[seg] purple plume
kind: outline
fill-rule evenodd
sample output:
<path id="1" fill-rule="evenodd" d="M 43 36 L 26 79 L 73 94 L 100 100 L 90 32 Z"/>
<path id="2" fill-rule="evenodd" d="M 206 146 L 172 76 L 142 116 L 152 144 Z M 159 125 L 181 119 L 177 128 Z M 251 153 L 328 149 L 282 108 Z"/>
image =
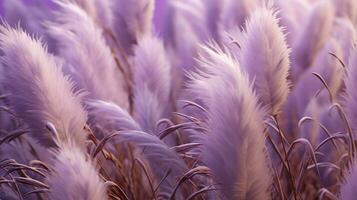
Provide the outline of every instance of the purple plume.
<path id="1" fill-rule="evenodd" d="M 102 101 L 88 101 L 87 104 L 88 114 L 89 118 L 88 122 L 95 131 L 97 136 L 101 131 L 102 137 L 109 135 L 116 131 L 127 130 L 133 130 L 140 131 L 142 130 L 139 124 L 132 118 L 128 112 L 117 105 L 113 103 Z"/>
<path id="2" fill-rule="evenodd" d="M 259 101 L 267 110 L 268 114 L 274 115 L 278 113 L 285 102 L 289 91 L 288 75 L 288 71 L 290 67 L 289 54 L 290 50 L 288 49 L 282 29 L 278 24 L 279 22 L 274 11 L 267 8 L 260 8 L 255 11 L 247 22 L 243 40 L 240 61 L 241 66 L 249 73 L 250 80 L 254 80 L 254 88 L 258 95 Z"/>
<path id="3" fill-rule="evenodd" d="M 124 87 L 124 79 L 123 75 L 116 65 L 114 58 L 109 47 L 107 46 L 100 27 L 96 25 L 93 21 L 81 8 L 74 4 L 55 1 L 59 8 L 55 14 L 55 22 L 48 22 L 47 27 L 49 34 L 57 41 L 59 46 L 58 55 L 65 60 L 65 72 L 71 75 L 76 84 L 76 91 L 84 90 L 88 92 L 88 98 L 100 99 L 114 102 L 119 105 L 124 109 L 128 109 L 128 94 Z"/>
<path id="4" fill-rule="evenodd" d="M 116 35 L 119 41 L 123 48 L 127 53 L 131 54 L 133 45 L 137 43 L 137 40 L 141 38 L 143 35 L 150 34 L 153 28 L 153 24 L 154 6 L 155 0 L 118 0 L 113 2 L 113 7 L 112 7 L 114 19 L 114 24 L 113 24 Z"/>
<path id="5" fill-rule="evenodd" d="M 51 144 L 51 134 L 45 128 L 48 122 L 52 123 L 57 130 L 59 139 L 55 142 L 64 143 L 72 143 L 77 144 L 79 148 L 84 149 L 86 139 L 86 135 L 83 129 L 86 122 L 87 116 L 81 105 L 79 93 L 73 94 L 73 86 L 68 77 L 64 76 L 61 70 L 61 66 L 56 63 L 54 57 L 48 53 L 45 46 L 38 40 L 31 37 L 26 33 L 20 29 L 14 29 L 5 25 L 0 27 L 0 46 L 3 53 L 2 60 L 2 73 L 1 82 L 4 86 L 6 91 L 10 93 L 9 100 L 17 116 L 23 119 L 33 131 L 33 136 L 39 140 L 43 145 L 47 145 Z"/>
<path id="6" fill-rule="evenodd" d="M 337 18 L 334 23 L 334 29 L 332 33 L 332 37 L 336 39 L 340 44 L 343 52 L 343 56 L 338 59 L 341 59 L 347 65 L 348 65 L 350 53 L 352 51 L 353 47 L 357 45 L 357 31 L 354 26 L 349 19 Z"/>
<path id="7" fill-rule="evenodd" d="M 347 76 L 345 80 L 346 90 L 346 94 L 345 105 L 347 109 L 347 113 L 349 116 L 350 122 L 356 136 L 357 126 L 357 112 L 355 111 L 357 107 L 357 86 L 356 82 L 357 74 L 357 50 L 356 48 L 351 52 L 350 56 L 348 69 L 347 74 Z"/>
<path id="8" fill-rule="evenodd" d="M 54 200 L 60 200 L 64 199 L 69 200 L 104 200 L 108 199 L 105 186 L 103 181 L 94 167 L 93 163 L 89 159 L 85 157 L 81 150 L 76 147 L 69 148 L 64 148 L 59 151 L 56 156 L 53 166 L 54 171 L 47 181 L 51 189 L 49 193 L 49 199 Z"/>
<path id="9" fill-rule="evenodd" d="M 249 18 L 251 13 L 256 9 L 259 4 L 259 0 L 226 0 L 224 5 L 222 14 L 221 19 L 222 17 L 222 23 L 224 27 L 229 29 L 235 27 L 243 28 L 245 23 L 246 19 Z"/>
<path id="10" fill-rule="evenodd" d="M 297 127 L 297 123 L 303 116 L 305 110 L 310 101 L 317 93 L 320 103 L 327 103 L 330 101 L 326 89 L 321 81 L 317 77 L 312 74 L 315 73 L 319 75 L 324 79 L 330 90 L 333 100 L 337 99 L 339 93 L 343 82 L 344 73 L 343 68 L 337 59 L 330 54 L 331 53 L 339 57 L 343 56 L 342 55 L 342 51 L 340 46 L 335 39 L 331 39 L 325 46 L 323 50 L 319 53 L 313 66 L 303 73 L 291 92 L 284 110 L 284 114 L 286 118 L 286 127 L 292 135 Z M 325 92 L 319 92 L 320 90 Z"/>
<path id="11" fill-rule="evenodd" d="M 283 32 L 285 33 L 287 42 L 290 47 L 291 47 L 295 40 L 301 28 L 304 24 L 303 23 L 306 19 L 309 12 L 311 8 L 309 4 L 304 0 L 278 0 L 273 2 L 275 3 L 275 4 L 279 10 L 279 12 L 277 12 L 277 16 L 279 19 L 279 26 L 284 27 Z"/>
<path id="12" fill-rule="evenodd" d="M 114 19 L 112 9 L 113 4 L 111 1 L 105 0 L 69 0 L 75 3 L 83 9 L 98 25 L 104 28 L 112 28 Z"/>
<path id="13" fill-rule="evenodd" d="M 336 9 L 335 10 L 336 16 L 347 19 L 349 19 L 355 27 L 357 24 L 357 1 L 353 0 L 333 0 L 334 5 Z"/>
<path id="14" fill-rule="evenodd" d="M 203 162 L 211 169 L 217 183 L 222 186 L 222 191 L 227 199 L 269 199 L 269 189 L 271 181 L 264 145 L 263 124 L 262 120 L 263 114 L 259 108 L 256 97 L 249 82 L 248 76 L 241 70 L 239 65 L 231 56 L 215 46 L 203 46 L 201 56 L 199 59 L 200 72 L 192 74 L 192 82 L 190 85 L 190 89 L 197 92 L 197 94 L 207 106 L 209 110 L 209 118 L 208 122 L 209 132 L 204 141 L 203 152 Z"/>
<path id="15" fill-rule="evenodd" d="M 319 51 L 323 47 L 325 43 L 328 39 L 331 31 L 334 17 L 334 12 L 332 2 L 322 0 L 318 2 L 310 12 L 310 13 L 298 35 L 292 47 L 292 77 L 295 82 L 303 72 L 313 64 L 315 58 Z"/>
<path id="16" fill-rule="evenodd" d="M 170 106 L 169 102 L 171 85 L 171 80 L 170 63 L 167 57 L 163 44 L 161 40 L 152 36 L 146 36 L 140 40 L 138 44 L 134 49 L 134 56 L 132 61 L 133 69 L 134 95 L 134 99 L 135 115 L 138 122 L 145 132 L 156 133 L 156 123 L 162 118 L 168 118 Z M 155 56 L 152 56 L 154 52 Z"/>

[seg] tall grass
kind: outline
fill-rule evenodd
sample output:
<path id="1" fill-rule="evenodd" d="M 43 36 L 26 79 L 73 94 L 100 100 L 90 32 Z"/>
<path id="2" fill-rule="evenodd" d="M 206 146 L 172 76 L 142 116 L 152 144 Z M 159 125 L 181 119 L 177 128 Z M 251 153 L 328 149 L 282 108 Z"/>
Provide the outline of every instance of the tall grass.
<path id="1" fill-rule="evenodd" d="M 161 1 L 152 0 L 53 0 L 40 3 L 6 0 L 2 2 L 4 10 L 0 30 L 0 199 L 78 199 L 83 200 L 122 199 L 178 200 L 225 199 L 347 199 L 354 199 L 356 187 L 356 122 L 357 31 L 356 26 L 357 7 L 354 0 L 273 0 L 269 1 L 261 0 L 171 0 L 160 6 L 163 18 L 157 18 L 155 10 Z"/>

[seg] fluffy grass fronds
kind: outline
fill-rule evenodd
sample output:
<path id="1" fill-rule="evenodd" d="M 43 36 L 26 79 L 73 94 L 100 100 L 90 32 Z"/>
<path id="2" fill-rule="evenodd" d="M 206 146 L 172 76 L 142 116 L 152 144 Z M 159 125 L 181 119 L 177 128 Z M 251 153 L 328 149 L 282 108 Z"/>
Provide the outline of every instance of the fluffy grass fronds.
<path id="1" fill-rule="evenodd" d="M 275 5 L 279 10 L 280 11 L 276 13 L 279 19 L 279 26 L 284 27 L 283 31 L 286 36 L 287 44 L 291 47 L 298 35 L 300 30 L 303 25 L 303 23 L 306 19 L 311 8 L 310 7 L 308 3 L 304 0 L 276 0 L 278 1 L 274 1 Z"/>
<path id="2" fill-rule="evenodd" d="M 135 130 L 139 131 L 142 130 L 139 124 L 131 117 L 129 113 L 117 105 L 113 103 L 102 101 L 91 101 L 87 103 L 88 112 L 89 118 L 89 123 L 92 127 L 92 128 L 106 132 L 105 136 L 106 135 L 110 134 L 116 131 L 127 130 Z"/>
<path id="3" fill-rule="evenodd" d="M 52 38 L 56 40 L 59 46 L 58 55 L 65 60 L 65 72 L 71 75 L 76 84 L 76 90 L 79 91 L 83 90 L 88 92 L 88 98 L 95 98 L 115 102 L 126 110 L 128 107 L 128 95 L 125 86 L 123 75 L 116 65 L 115 61 L 110 49 L 107 45 L 103 37 L 101 28 L 95 24 L 91 17 L 88 16 L 81 8 L 74 4 L 55 1 L 58 6 L 58 9 L 55 14 L 55 22 L 48 22 L 47 27 L 48 31 Z"/>
<path id="4" fill-rule="evenodd" d="M 4 21 L 0 28 L 0 199 L 84 199 L 147 200 L 292 199 L 339 199 L 353 199 L 355 167 L 351 170 L 356 156 L 357 104 L 356 86 L 357 69 L 356 0 L 94 0 L 0 0 L 0 11 Z"/>
<path id="5" fill-rule="evenodd" d="M 127 53 L 131 54 L 133 45 L 136 44 L 138 39 L 147 34 L 151 34 L 153 27 L 154 5 L 155 1 L 153 0 L 129 0 L 131 1 L 123 0 L 113 1 L 113 5 L 112 9 L 114 18 L 114 24 L 113 24 L 116 35 L 123 48 Z"/>
<path id="6" fill-rule="evenodd" d="M 203 41 L 207 40 L 209 36 L 207 26 L 207 20 L 204 15 L 199 14 L 201 13 L 205 13 L 206 9 L 204 1 L 200 0 L 195 1 L 185 0 L 174 0 L 169 2 L 167 10 L 167 19 L 165 20 L 165 24 L 163 32 L 163 37 L 165 42 L 168 46 L 167 48 L 174 67 L 175 73 L 180 74 L 183 78 L 179 77 L 173 77 L 173 81 L 177 82 L 179 88 L 183 85 L 182 80 L 184 78 L 184 71 L 192 71 L 194 64 L 194 59 L 197 55 L 198 45 Z M 184 34 L 175 34 L 178 32 L 186 33 Z"/>
<path id="7" fill-rule="evenodd" d="M 209 120 L 208 122 L 209 132 L 204 141 L 203 152 L 203 162 L 211 169 L 215 179 L 222 187 L 222 192 L 227 199 L 237 198 L 240 199 L 269 199 L 269 189 L 271 181 L 264 148 L 264 140 L 262 118 L 262 112 L 258 105 L 256 97 L 249 82 L 248 76 L 241 70 L 239 65 L 231 56 L 215 46 L 203 46 L 201 56 L 199 60 L 200 72 L 192 74 L 192 81 L 189 87 L 193 90 L 198 92 L 198 96 L 202 99 L 207 106 L 209 111 Z"/>
<path id="8" fill-rule="evenodd" d="M 334 15 L 334 9 L 331 2 L 322 0 L 315 4 L 304 24 L 297 37 L 292 47 L 292 77 L 294 81 L 298 80 L 300 74 L 304 72 L 308 68 L 312 65 L 319 51 L 323 47 L 325 43 L 328 39 L 331 32 L 333 23 Z"/>
<path id="9" fill-rule="evenodd" d="M 353 25 L 350 20 L 337 18 L 334 23 L 334 27 L 332 35 L 340 44 L 343 51 L 343 55 L 340 59 L 344 62 L 345 65 L 348 65 L 350 54 L 354 47 L 357 43 L 357 31 Z"/>
<path id="10" fill-rule="evenodd" d="M 134 98 L 134 105 L 136 112 L 135 116 L 138 122 L 145 131 L 152 133 L 156 133 L 156 123 L 163 118 L 168 118 L 169 110 L 172 108 L 169 102 L 171 86 L 171 78 L 170 63 L 166 54 L 162 41 L 155 37 L 147 36 L 139 40 L 138 46 L 134 48 L 133 66 Z M 157 56 L 153 56 L 154 53 Z"/>
<path id="11" fill-rule="evenodd" d="M 314 64 L 311 68 L 301 75 L 301 79 L 297 83 L 294 88 L 291 95 L 289 97 L 289 103 L 286 108 L 292 110 L 298 118 L 301 118 L 306 107 L 311 98 L 316 94 L 322 102 L 330 102 L 329 98 L 325 98 L 328 93 L 324 93 L 325 95 L 320 95 L 321 90 L 327 90 L 322 83 L 313 73 L 318 75 L 323 78 L 327 85 L 330 91 L 332 100 L 336 100 L 338 94 L 341 87 L 344 74 L 344 70 L 338 60 L 329 53 L 332 53 L 340 57 L 342 56 L 342 51 L 339 44 L 332 38 L 326 45 L 323 51 L 321 51 Z"/>
<path id="12" fill-rule="evenodd" d="M 234 27 L 238 27 L 242 29 L 244 27 L 246 19 L 249 18 L 250 14 L 256 9 L 259 4 L 259 0 L 227 0 L 222 4 L 224 5 L 221 17 L 222 23 L 223 24 L 225 28 L 229 29 Z"/>
<path id="13" fill-rule="evenodd" d="M 247 22 L 243 40 L 240 61 L 241 66 L 247 71 L 250 77 L 250 80 L 254 81 L 254 89 L 259 97 L 259 101 L 267 110 L 268 114 L 275 115 L 279 112 L 286 100 L 289 92 L 288 73 L 290 65 L 289 55 L 290 51 L 286 43 L 282 28 L 278 26 L 279 22 L 275 12 L 268 8 L 260 8 L 255 10 Z"/>
<path id="14" fill-rule="evenodd" d="M 114 19 L 112 9 L 112 2 L 105 0 L 70 0 L 70 2 L 74 2 L 75 3 L 79 6 L 100 26 L 104 28 L 112 28 Z"/>
<path id="15" fill-rule="evenodd" d="M 349 116 L 349 119 L 352 126 L 353 130 L 357 131 L 357 113 L 355 112 L 357 100 L 357 92 L 356 94 L 357 88 L 356 80 L 357 74 L 357 49 L 353 49 L 350 55 L 349 64 L 347 72 L 347 76 L 345 80 L 346 89 L 345 104 L 346 109 Z"/>
<path id="16" fill-rule="evenodd" d="M 355 25 L 357 24 L 357 2 L 352 0 L 333 0 L 333 3 L 336 9 L 335 8 L 335 12 L 336 16 L 348 19 Z"/>
<path id="17" fill-rule="evenodd" d="M 85 149 L 86 133 L 82 130 L 87 120 L 87 116 L 80 103 L 81 99 L 79 93 L 73 93 L 73 85 L 69 78 L 63 75 L 60 64 L 56 63 L 55 58 L 47 52 L 46 47 L 38 40 L 33 38 L 19 28 L 14 29 L 5 25 L 0 27 L 0 46 L 3 53 L 2 58 L 2 73 L 1 82 L 6 90 L 12 95 L 8 97 L 17 116 L 24 120 L 25 123 L 32 129 L 34 138 L 38 139 L 43 145 L 47 146 L 53 144 L 53 138 L 58 145 L 65 143 L 74 143 L 81 149 Z M 51 135 L 45 128 L 48 122 L 52 123 L 58 131 L 58 136 Z"/>
<path id="18" fill-rule="evenodd" d="M 14 26 L 18 24 L 27 31 L 33 34 L 44 34 L 44 30 L 41 24 L 42 21 L 48 18 L 49 11 L 47 10 L 44 2 L 37 2 L 36 6 L 32 5 L 28 5 L 24 2 L 20 0 L 5 0 L 1 2 L 4 9 L 3 13 L 3 17 L 10 25 Z"/>
<path id="19" fill-rule="evenodd" d="M 108 199 L 107 195 L 106 188 L 103 181 L 99 175 L 93 164 L 81 151 L 81 150 L 75 147 L 69 148 L 64 148 L 60 150 L 56 156 L 53 167 L 53 173 L 49 176 L 47 181 L 51 189 L 49 193 L 49 199 L 58 200 L 62 199 L 75 200 L 91 200 Z"/>

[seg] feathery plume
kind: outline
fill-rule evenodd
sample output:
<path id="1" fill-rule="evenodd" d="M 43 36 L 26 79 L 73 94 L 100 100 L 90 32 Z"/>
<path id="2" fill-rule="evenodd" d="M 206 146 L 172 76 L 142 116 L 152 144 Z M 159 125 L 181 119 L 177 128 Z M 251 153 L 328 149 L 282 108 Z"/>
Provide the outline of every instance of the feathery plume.
<path id="1" fill-rule="evenodd" d="M 199 61 L 200 72 L 195 74 L 191 74 L 192 81 L 190 85 L 190 89 L 197 92 L 198 96 L 202 99 L 209 109 L 209 117 L 208 126 L 210 131 L 203 143 L 203 161 L 211 170 L 218 184 L 222 184 L 222 191 L 227 199 L 269 199 L 269 188 L 271 183 L 264 146 L 264 140 L 262 119 L 263 115 L 258 106 L 257 100 L 246 74 L 242 72 L 238 63 L 232 59 L 231 55 L 226 54 L 218 48 L 213 46 L 204 46 Z"/>
<path id="2" fill-rule="evenodd" d="M 142 154 L 149 163 L 151 169 L 155 176 L 155 181 L 159 182 L 165 177 L 167 172 L 170 171 L 168 176 L 160 186 L 160 196 L 167 197 L 171 192 L 176 182 L 176 178 L 181 177 L 186 168 L 185 163 L 176 155 L 174 151 L 168 148 L 166 144 L 161 141 L 158 137 L 141 131 L 139 126 L 130 115 L 116 105 L 102 101 L 93 101 L 88 104 L 90 117 L 94 116 L 92 121 L 111 133 L 115 131 L 119 131 L 118 137 L 112 138 L 115 140 L 110 142 L 110 144 L 116 144 L 128 142 L 133 142 L 138 147 L 143 150 Z"/>
<path id="3" fill-rule="evenodd" d="M 351 52 L 350 56 L 348 69 L 347 74 L 347 76 L 345 80 L 346 90 L 345 104 L 347 113 L 349 117 L 350 123 L 356 135 L 357 127 L 357 114 L 356 110 L 357 102 L 357 80 L 356 82 L 357 74 L 357 50 L 356 48 Z"/>
<path id="4" fill-rule="evenodd" d="M 3 7 L 2 15 L 3 13 L 3 18 L 9 25 L 13 27 L 18 25 L 27 32 L 31 34 L 40 35 L 46 43 L 48 47 L 48 51 L 52 53 L 55 51 L 56 47 L 53 40 L 46 35 L 46 31 L 42 24 L 46 20 L 50 19 L 50 13 L 52 9 L 50 6 L 46 5 L 45 1 L 38 1 L 30 3 L 31 2 L 27 2 L 20 0 L 5 0 L 0 3 Z"/>
<path id="5" fill-rule="evenodd" d="M 96 19 L 96 6 L 95 8 L 94 0 L 67 0 L 69 2 L 73 3 L 77 5 L 81 8 L 90 16 L 94 19 Z M 57 0 L 58 2 L 62 2 L 64 3 L 67 1 L 66 0 Z M 55 3 L 56 0 L 54 0 Z"/>
<path id="6" fill-rule="evenodd" d="M 112 7 L 114 3 L 112 1 L 104 0 L 94 0 L 94 2 L 96 9 L 96 14 L 97 18 L 96 21 L 104 28 L 108 28 L 112 29 L 113 28 L 114 18 L 113 14 Z"/>
<path id="7" fill-rule="evenodd" d="M 336 39 L 340 44 L 343 51 L 343 57 L 342 57 L 338 59 L 342 59 L 345 64 L 348 65 L 350 53 L 354 46 L 357 45 L 357 31 L 354 26 L 349 19 L 337 18 L 335 19 L 334 28 L 332 33 L 332 37 Z"/>
<path id="8" fill-rule="evenodd" d="M 335 8 L 335 12 L 336 16 L 348 19 L 356 26 L 357 24 L 357 1 L 351 0 L 333 0 L 333 3 L 336 9 Z"/>
<path id="9" fill-rule="evenodd" d="M 141 131 L 140 125 L 132 118 L 128 112 L 113 103 L 97 100 L 95 101 L 91 101 L 87 102 L 87 106 L 89 119 L 88 123 L 94 128 L 97 126 L 100 126 L 97 128 L 103 129 L 110 134 L 116 131 L 127 130 L 134 130 Z"/>
<path id="10" fill-rule="evenodd" d="M 150 36 L 146 36 L 140 40 L 138 45 L 135 48 L 133 60 L 133 80 L 135 85 L 138 89 L 146 87 L 152 92 L 156 94 L 161 101 L 164 102 L 168 101 L 168 97 L 170 92 L 170 81 L 171 77 L 170 72 L 170 63 L 167 57 L 163 44 L 161 40 L 155 37 Z M 156 56 L 152 56 L 154 52 Z"/>
<path id="11" fill-rule="evenodd" d="M 151 134 L 157 134 L 159 130 L 156 129 L 156 124 L 159 120 L 164 118 L 164 111 L 165 111 L 158 100 L 157 96 L 153 93 L 149 91 L 146 87 L 145 87 L 140 90 L 140 93 L 134 96 L 134 104 L 136 112 L 135 113 L 135 118 L 142 128 L 145 131 Z"/>
<path id="12" fill-rule="evenodd" d="M 113 18 L 113 13 L 111 9 L 112 4 L 110 1 L 106 0 L 70 0 L 70 2 L 74 2 L 84 10 L 98 25 L 104 28 L 111 28 L 113 24 L 114 16 Z"/>
<path id="13" fill-rule="evenodd" d="M 306 15 L 307 17 L 309 10 L 310 12 L 310 7 L 308 3 L 304 0 L 278 0 L 274 2 L 278 9 L 279 7 L 279 12 L 276 13 L 279 20 L 279 26 L 284 27 L 283 31 L 286 36 L 286 39 L 289 46 L 292 46 L 299 32 L 299 31 L 303 25 L 304 20 L 306 20 Z"/>
<path id="14" fill-rule="evenodd" d="M 168 110 L 170 109 L 169 100 L 170 96 L 171 80 L 170 63 L 166 55 L 163 43 L 157 38 L 150 36 L 146 36 L 139 41 L 138 45 L 134 49 L 134 56 L 132 61 L 133 71 L 134 93 L 134 106 L 136 110 L 136 117 L 143 130 L 151 133 L 155 133 L 155 128 L 156 122 L 162 118 L 168 117 Z M 155 56 L 152 56 L 154 52 Z"/>
<path id="15" fill-rule="evenodd" d="M 290 66 L 289 55 L 289 50 L 286 43 L 284 34 L 278 24 L 278 20 L 275 13 L 271 10 L 267 8 L 258 8 L 251 16 L 246 25 L 246 29 L 242 45 L 242 49 L 240 61 L 241 66 L 247 71 L 251 80 L 254 80 L 254 88 L 258 95 L 260 103 L 267 109 L 268 114 L 275 115 L 279 112 L 282 106 L 285 102 L 289 91 L 289 84 L 287 79 Z"/>
<path id="16" fill-rule="evenodd" d="M 124 50 L 128 53 L 132 54 L 132 46 L 138 42 L 136 41 L 142 37 L 142 36 L 147 34 L 151 34 L 152 30 L 154 10 L 154 6 L 155 0 L 119 0 L 113 2 L 113 8 L 114 23 L 114 27 L 116 35 L 118 39 Z"/>
<path id="17" fill-rule="evenodd" d="M 56 200 L 60 200 L 64 199 L 71 200 L 103 200 L 107 199 L 106 188 L 103 181 L 99 176 L 91 161 L 87 159 L 81 151 L 77 147 L 73 146 L 69 148 L 64 148 L 59 151 L 56 156 L 53 167 L 54 171 L 48 178 L 48 183 L 51 189 L 49 193 L 49 199 Z"/>
<path id="18" fill-rule="evenodd" d="M 206 0 L 205 2 L 205 6 L 206 14 L 205 12 L 206 17 L 207 27 L 211 37 L 216 41 L 220 41 L 220 32 L 222 28 L 221 25 L 221 17 L 224 6 L 226 2 L 225 0 Z"/>
<path id="19" fill-rule="evenodd" d="M 23 1 L 19 0 L 5 0 L 0 3 L 4 6 L 4 18 L 7 22 L 8 23 L 13 26 L 19 23 L 20 24 L 22 28 L 31 33 L 43 33 L 43 29 L 41 26 L 40 21 L 44 20 L 47 16 L 49 14 L 48 9 L 44 4 L 43 2 L 37 2 L 36 6 L 34 6 L 26 5 Z"/>
<path id="20" fill-rule="evenodd" d="M 176 16 L 176 20 L 180 20 L 178 19 L 177 18 L 183 18 L 183 20 L 187 22 L 197 37 L 203 40 L 207 39 L 209 35 L 208 33 L 206 20 L 205 15 L 201 15 L 201 13 L 206 13 L 207 11 L 205 5 L 205 1 L 201 0 L 200 0 L 193 2 L 189 0 L 172 0 L 174 1 L 170 2 L 170 6 L 174 8 Z M 178 21 L 176 26 L 178 26 L 176 30 L 175 31 L 179 30 L 180 21 Z"/>
<path id="21" fill-rule="evenodd" d="M 240 62 L 242 47 L 243 40 L 245 39 L 244 37 L 244 33 L 240 28 L 236 27 L 229 30 L 223 35 L 222 42 L 230 51 L 233 56 L 234 54 L 235 59 L 236 59 Z"/>
<path id="22" fill-rule="evenodd" d="M 31 37 L 26 33 L 20 29 L 14 29 L 5 25 L 0 27 L 0 46 L 3 53 L 2 60 L 2 75 L 1 82 L 4 86 L 7 92 L 11 94 L 8 98 L 11 105 L 14 109 L 16 115 L 23 119 L 32 130 L 33 136 L 39 140 L 44 145 L 53 144 L 49 133 L 45 129 L 47 122 L 53 123 L 58 132 L 59 142 L 63 143 L 74 143 L 82 149 L 85 147 L 86 134 L 83 130 L 87 118 L 86 113 L 81 106 L 79 94 L 74 94 L 72 91 L 73 86 L 68 77 L 64 76 L 61 70 L 61 66 L 55 63 L 54 57 L 48 53 L 45 46 L 39 41 Z"/>
<path id="23" fill-rule="evenodd" d="M 3 143 L 1 144 L 0 153 L 0 157 L 3 158 L 11 158 L 15 160 L 19 163 L 27 165 L 33 160 L 37 160 L 36 159 L 40 160 L 44 162 L 50 163 L 53 156 L 51 152 L 52 151 L 48 151 L 47 147 L 42 146 L 37 144 L 37 141 L 27 135 L 23 135 L 21 139 L 21 141 L 14 140 L 9 143 Z"/>
<path id="24" fill-rule="evenodd" d="M 340 46 L 335 39 L 331 38 L 329 42 L 325 46 L 323 50 L 319 53 L 313 66 L 302 74 L 300 78 L 297 82 L 295 86 L 289 95 L 287 103 L 285 106 L 284 113 L 286 120 L 285 125 L 286 131 L 292 134 L 295 134 L 295 128 L 297 128 L 297 123 L 303 115 L 309 102 L 314 96 L 318 94 L 319 101 L 324 102 L 325 103 L 330 101 L 326 96 L 327 92 L 325 93 L 319 93 L 320 90 L 325 90 L 324 86 L 318 78 L 313 75 L 313 72 L 321 76 L 326 82 L 331 92 L 332 98 L 336 99 L 341 87 L 344 74 L 343 68 L 337 59 L 333 57 L 330 53 L 332 53 L 338 57 L 342 57 L 342 51 Z"/>
<path id="25" fill-rule="evenodd" d="M 310 16 L 306 19 L 305 24 L 296 39 L 292 47 L 292 56 L 291 54 L 292 62 L 292 77 L 295 82 L 304 70 L 310 67 L 319 51 L 324 45 L 328 39 L 332 28 L 334 16 L 334 12 L 333 7 L 330 1 L 320 0 L 314 7 L 310 12 Z"/>
<path id="26" fill-rule="evenodd" d="M 128 106 L 128 95 L 124 87 L 124 80 L 123 75 L 117 67 L 114 59 L 109 48 L 106 44 L 101 30 L 85 12 L 81 8 L 74 4 L 55 1 L 59 8 L 56 13 L 56 21 L 47 23 L 48 32 L 60 45 L 58 54 L 66 60 L 65 68 L 65 72 L 71 75 L 77 84 L 76 90 L 78 91 L 83 89 L 89 93 L 87 98 L 96 98 L 114 102 L 126 110 Z"/>
<path id="27" fill-rule="evenodd" d="M 208 39 L 209 35 L 207 27 L 207 19 L 200 13 L 206 13 L 206 8 L 204 2 L 201 0 L 194 1 L 186 0 L 173 0 L 169 2 L 166 20 L 166 27 L 164 27 L 164 31 L 163 36 L 167 48 L 171 54 L 169 54 L 172 61 L 173 66 L 175 66 L 174 70 L 177 70 L 176 74 L 180 74 L 174 79 L 180 79 L 183 74 L 183 69 L 188 71 L 192 70 L 192 66 L 194 65 L 194 58 L 197 54 L 198 44 Z M 180 83 L 181 80 L 176 81 Z"/>
<path id="28" fill-rule="evenodd" d="M 224 4 L 224 6 L 222 14 L 222 23 L 224 27 L 229 29 L 235 27 L 243 28 L 244 24 L 246 20 L 258 5 L 259 5 L 258 0 L 227 0 Z"/>

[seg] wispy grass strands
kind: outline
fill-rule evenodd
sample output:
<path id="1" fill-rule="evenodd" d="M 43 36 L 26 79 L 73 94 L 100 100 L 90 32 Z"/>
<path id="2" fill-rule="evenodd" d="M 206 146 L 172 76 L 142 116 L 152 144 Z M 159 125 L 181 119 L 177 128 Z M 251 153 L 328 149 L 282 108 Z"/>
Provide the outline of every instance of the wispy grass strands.
<path id="1" fill-rule="evenodd" d="M 2 61 L 3 66 L 2 70 L 3 74 L 1 81 L 5 87 L 11 94 L 9 98 L 13 105 L 11 105 L 19 117 L 23 119 L 33 131 L 33 136 L 37 139 L 44 145 L 48 145 L 53 144 L 53 137 L 45 128 L 46 122 L 51 122 L 56 128 L 59 134 L 58 136 L 60 141 L 55 142 L 72 143 L 79 146 L 80 149 L 84 149 L 86 138 L 86 134 L 83 130 L 87 117 L 86 113 L 80 103 L 81 99 L 79 94 L 73 93 L 73 85 L 69 78 L 63 75 L 61 70 L 61 66 L 56 63 L 54 57 L 48 53 L 45 46 L 38 40 L 31 37 L 21 29 L 14 29 L 5 25 L 0 27 L 0 45 L 3 52 Z M 24 55 L 18 58 L 18 54 Z"/>
<path id="2" fill-rule="evenodd" d="M 59 47 L 58 55 L 65 60 L 65 72 L 71 75 L 76 83 L 76 91 L 85 90 L 88 94 L 88 98 L 96 98 L 109 101 L 113 101 L 125 109 L 128 109 L 128 95 L 125 86 L 123 75 L 116 65 L 110 49 L 107 45 L 103 37 L 101 28 L 95 24 L 92 18 L 87 15 L 87 13 L 75 4 L 55 1 L 59 8 L 55 13 L 55 22 L 50 22 L 46 23 L 49 34 L 58 42 Z"/>
<path id="3" fill-rule="evenodd" d="M 241 66 L 247 71 L 250 77 L 250 80 L 254 80 L 254 88 L 259 98 L 259 102 L 265 107 L 270 115 L 276 115 L 280 110 L 287 98 L 289 90 L 288 73 L 290 65 L 289 55 L 290 51 L 286 43 L 282 28 L 278 26 L 279 22 L 275 12 L 268 8 L 258 8 L 251 16 L 247 22 L 242 45 L 242 49 L 240 61 Z"/>
<path id="4" fill-rule="evenodd" d="M 170 63 L 167 56 L 162 41 L 159 39 L 151 36 L 147 36 L 139 40 L 138 46 L 134 48 L 133 66 L 134 100 L 134 106 L 136 111 L 135 116 L 138 122 L 142 126 L 143 130 L 154 134 L 156 131 L 156 124 L 160 119 L 169 117 L 169 111 L 171 108 L 170 102 L 171 78 Z M 153 52 L 156 56 L 152 56 Z"/>
<path id="5" fill-rule="evenodd" d="M 194 91 L 198 91 L 198 95 L 208 107 L 209 111 L 209 122 L 208 120 L 209 133 L 203 142 L 203 161 L 211 170 L 218 184 L 222 185 L 222 191 L 227 199 L 237 198 L 240 199 L 264 199 L 269 198 L 270 173 L 268 168 L 265 164 L 266 158 L 264 147 L 264 140 L 262 118 L 263 114 L 258 105 L 256 97 L 249 82 L 248 76 L 241 70 L 239 64 L 232 59 L 231 55 L 225 53 L 215 46 L 202 46 L 203 54 L 199 61 L 200 72 L 192 75 L 192 82 L 189 87 Z"/>

